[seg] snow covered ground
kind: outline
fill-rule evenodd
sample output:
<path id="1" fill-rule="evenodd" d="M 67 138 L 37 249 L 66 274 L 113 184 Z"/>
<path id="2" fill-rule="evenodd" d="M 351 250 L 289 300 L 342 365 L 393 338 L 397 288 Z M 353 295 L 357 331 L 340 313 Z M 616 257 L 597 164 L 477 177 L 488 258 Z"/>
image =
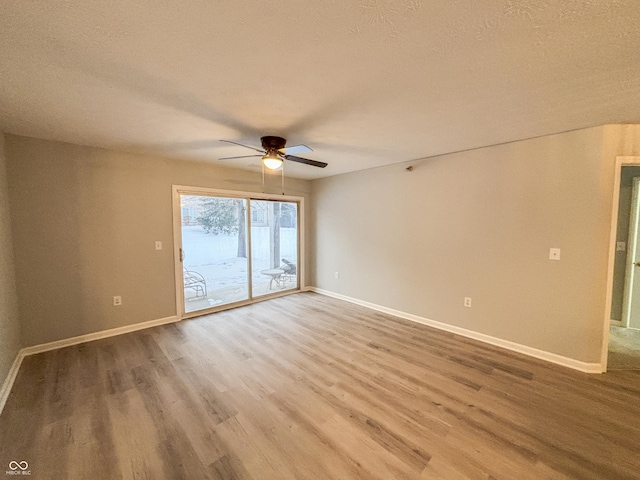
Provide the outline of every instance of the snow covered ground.
<path id="1" fill-rule="evenodd" d="M 205 278 L 208 292 L 207 305 L 215 305 L 247 298 L 247 258 L 237 258 L 237 235 L 221 234 L 217 235 L 205 233 L 201 226 L 182 226 L 182 242 L 184 254 L 183 265 L 187 270 L 197 272 Z M 270 277 L 259 273 L 263 270 L 271 268 L 269 258 L 269 227 L 252 227 L 251 235 L 252 241 L 252 259 L 253 265 L 252 280 L 254 287 L 254 295 L 268 293 Z M 281 228 L 281 253 L 280 258 L 284 258 L 297 265 L 297 237 L 295 228 Z M 193 311 L 207 306 L 202 299 L 195 300 L 195 290 L 186 288 L 187 311 Z M 287 288 L 294 288 L 296 281 L 288 284 Z M 198 301 L 198 307 L 194 302 Z"/>

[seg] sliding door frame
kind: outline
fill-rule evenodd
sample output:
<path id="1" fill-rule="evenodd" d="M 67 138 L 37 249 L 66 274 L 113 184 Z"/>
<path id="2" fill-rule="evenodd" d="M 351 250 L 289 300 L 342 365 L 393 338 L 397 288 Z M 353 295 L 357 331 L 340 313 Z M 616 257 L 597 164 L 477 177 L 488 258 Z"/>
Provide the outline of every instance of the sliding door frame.
<path id="1" fill-rule="evenodd" d="M 229 190 L 193 186 L 173 185 L 172 190 L 173 233 L 174 257 L 174 269 L 176 300 L 176 316 L 181 320 L 254 303 L 302 291 L 305 286 L 305 266 L 306 262 L 304 197 Z M 183 266 L 180 256 L 182 245 L 182 218 L 180 200 L 180 195 L 196 195 L 243 199 L 247 200 L 247 211 L 246 220 L 247 224 L 248 280 L 248 299 L 236 302 L 187 313 L 185 311 L 183 277 Z M 298 242 L 297 249 L 298 257 L 297 264 L 298 284 L 297 288 L 260 296 L 254 298 L 252 290 L 251 229 L 251 200 L 265 200 L 297 203 L 298 207 Z"/>

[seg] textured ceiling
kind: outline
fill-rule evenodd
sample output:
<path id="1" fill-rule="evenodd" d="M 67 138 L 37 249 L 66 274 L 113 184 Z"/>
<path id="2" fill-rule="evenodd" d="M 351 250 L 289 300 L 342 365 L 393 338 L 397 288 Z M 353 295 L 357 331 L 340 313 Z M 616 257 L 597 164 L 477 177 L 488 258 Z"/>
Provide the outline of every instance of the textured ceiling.
<path id="1" fill-rule="evenodd" d="M 315 149 L 307 157 L 330 163 L 326 169 L 287 163 L 287 176 L 315 178 L 451 152 L 608 123 L 640 121 L 640 6 L 637 0 L 364 0 L 360 1 L 300 0 L 234 0 L 163 2 L 135 0 L 0 0 L 0 131 L 126 151 L 218 162 L 218 157 L 251 154 L 250 150 L 222 144 L 220 138 L 259 146 L 259 137 L 266 134 L 285 136 L 291 144 L 304 143 Z M 227 160 L 223 164 L 240 168 L 258 168 L 258 159 Z"/>

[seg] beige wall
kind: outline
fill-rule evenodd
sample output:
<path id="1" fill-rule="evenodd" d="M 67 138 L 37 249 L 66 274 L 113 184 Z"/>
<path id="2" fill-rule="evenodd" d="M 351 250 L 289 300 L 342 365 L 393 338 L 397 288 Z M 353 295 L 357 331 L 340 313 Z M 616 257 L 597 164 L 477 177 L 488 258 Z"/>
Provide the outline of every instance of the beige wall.
<path id="1" fill-rule="evenodd" d="M 309 182 L 287 179 L 287 194 L 304 196 L 311 221 L 307 221 L 307 284 L 587 362 L 598 362 L 602 335 L 614 156 L 640 154 L 640 126 L 611 125 L 413 162 L 414 172 L 404 170 L 408 163 Z M 176 311 L 173 281 L 171 184 L 260 192 L 260 174 L 208 164 L 110 152 L 105 150 L 6 135 L 7 168 L 13 232 L 8 227 L 6 192 L 0 177 L 0 245 L 3 263 L 9 262 L 12 234 L 23 345 L 27 346 L 174 315 Z M 0 374 L 14 358 L 19 342 L 10 266 L 2 265 L 1 298 L 9 306 L 2 309 Z M 549 246 L 563 248 L 560 263 L 547 260 Z M 112 295 L 123 295 L 123 307 L 111 307 Z M 464 295 L 474 298 L 471 310 L 461 306 Z M 166 249 L 156 253 L 153 241 L 162 240 Z"/>
<path id="2" fill-rule="evenodd" d="M 317 180 L 312 183 L 315 203 L 315 285 L 323 289 L 586 362 L 599 362 L 602 347 L 612 194 L 615 155 L 629 148 L 629 143 L 619 142 L 620 129 L 599 127 Z M 561 261 L 549 261 L 549 247 L 561 247 Z M 473 299 L 472 308 L 462 307 L 465 295 Z M 333 278 L 336 271 L 340 271 L 340 279 Z M 413 173 L 404 169 L 413 164 Z"/>
<path id="3" fill-rule="evenodd" d="M 20 328 L 18 320 L 18 311 L 14 267 L 14 258 L 11 228 L 8 189 L 6 170 L 6 158 L 4 146 L 4 135 L 0 132 L 0 386 L 3 384 L 20 348 Z"/>
<path id="4" fill-rule="evenodd" d="M 93 148 L 7 135 L 6 142 L 15 245 L 16 273 L 23 344 L 28 346 L 98 331 L 176 315 L 174 279 L 172 217 L 172 184 L 246 191 L 262 191 L 260 173 L 220 167 L 211 163 L 180 161 L 148 156 L 124 154 Z M 286 194 L 308 196 L 311 185 L 306 181 L 287 179 Z M 112 307 L 113 295 L 122 295 L 123 306 Z M 153 243 L 161 239 L 165 248 L 156 252 Z M 272 181 L 276 194 L 279 184 Z"/>

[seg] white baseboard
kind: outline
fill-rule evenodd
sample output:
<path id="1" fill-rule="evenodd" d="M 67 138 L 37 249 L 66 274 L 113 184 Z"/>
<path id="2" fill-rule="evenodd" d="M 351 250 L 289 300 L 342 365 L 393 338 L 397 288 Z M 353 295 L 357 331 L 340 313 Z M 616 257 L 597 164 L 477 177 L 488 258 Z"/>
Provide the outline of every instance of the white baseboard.
<path id="1" fill-rule="evenodd" d="M 310 287 L 309 291 L 342 300 L 381 312 L 452 333 L 496 346 L 519 353 L 586 373 L 604 373 L 603 366 L 599 363 L 588 363 L 542 350 L 484 334 L 463 328 L 451 325 L 393 309 L 315 287 Z"/>
<path id="2" fill-rule="evenodd" d="M 172 316 L 163 318 L 120 327 L 87 334 L 24 348 L 20 351 L 26 356 L 44 352 L 78 344 L 101 339 L 124 334 L 166 324 L 173 323 L 180 319 L 176 316 Z"/>
<path id="3" fill-rule="evenodd" d="M 16 378 L 24 356 L 23 351 L 19 351 L 0 389 L 0 414 L 2 413 L 3 409 L 13 385 Z"/>
<path id="4" fill-rule="evenodd" d="M 172 316 L 115 328 L 60 340 L 23 348 L 19 351 L 13 364 L 0 390 L 0 415 L 11 390 L 24 357 L 35 354 L 75 345 L 96 340 L 107 338 L 146 329 L 157 326 L 176 322 L 181 319 L 177 316 Z"/>

